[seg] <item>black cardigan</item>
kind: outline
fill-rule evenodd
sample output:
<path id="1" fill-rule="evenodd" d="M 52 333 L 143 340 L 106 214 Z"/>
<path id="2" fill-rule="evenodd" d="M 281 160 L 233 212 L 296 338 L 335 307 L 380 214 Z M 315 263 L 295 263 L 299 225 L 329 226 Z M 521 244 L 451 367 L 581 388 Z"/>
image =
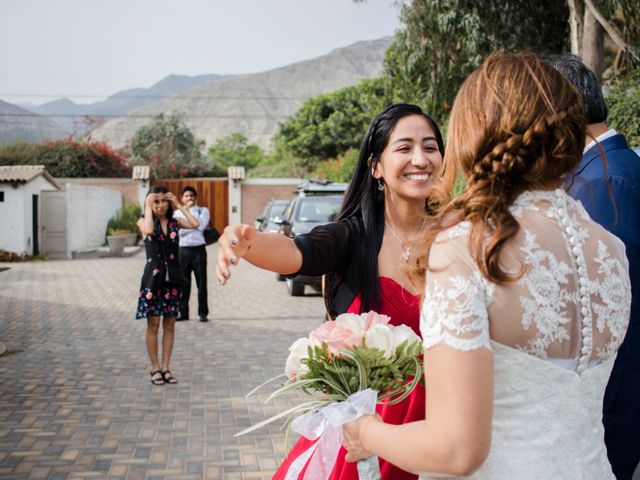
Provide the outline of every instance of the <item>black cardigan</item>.
<path id="1" fill-rule="evenodd" d="M 302 253 L 302 267 L 294 275 L 320 276 L 326 274 L 325 281 L 325 301 L 328 313 L 332 317 L 345 312 L 362 288 L 364 271 L 364 254 L 363 241 L 365 237 L 364 225 L 362 219 L 358 217 L 352 217 L 317 227 L 307 234 L 302 234 L 295 237 L 294 241 Z M 382 245 L 383 229 L 376 240 L 376 257 Z"/>

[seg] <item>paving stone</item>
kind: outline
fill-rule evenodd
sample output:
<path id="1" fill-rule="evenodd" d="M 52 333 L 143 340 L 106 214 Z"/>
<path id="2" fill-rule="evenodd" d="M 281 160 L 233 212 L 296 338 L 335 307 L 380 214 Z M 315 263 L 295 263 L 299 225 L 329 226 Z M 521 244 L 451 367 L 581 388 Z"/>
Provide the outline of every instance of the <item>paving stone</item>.
<path id="1" fill-rule="evenodd" d="M 0 359 L 0 478 L 9 478 L 91 479 L 251 479 L 270 478 L 285 454 L 284 437 L 279 424 L 267 426 L 255 433 L 235 438 L 235 432 L 293 405 L 295 397 L 265 403 L 268 392 L 246 399 L 245 394 L 267 379 L 281 373 L 291 343 L 317 325 L 323 318 L 323 304 L 321 296 L 288 297 L 284 284 L 275 280 L 274 275 L 241 262 L 227 287 L 216 283 L 211 266 L 216 253 L 216 245 L 208 247 L 210 266 L 209 294 L 210 322 L 178 322 L 171 368 L 180 383 L 156 387 L 149 382 L 149 366 L 144 341 L 146 322 L 133 319 L 144 256 L 3 264 L 11 268 L 0 274 L 0 340 L 13 348 Z M 198 311 L 194 291 L 189 310 Z"/>

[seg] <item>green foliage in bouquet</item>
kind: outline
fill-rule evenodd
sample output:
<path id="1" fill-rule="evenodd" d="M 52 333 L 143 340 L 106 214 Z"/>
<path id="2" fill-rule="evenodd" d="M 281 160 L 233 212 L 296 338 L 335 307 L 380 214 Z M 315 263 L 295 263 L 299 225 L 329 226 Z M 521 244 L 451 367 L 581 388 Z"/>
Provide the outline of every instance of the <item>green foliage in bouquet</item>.
<path id="1" fill-rule="evenodd" d="M 320 395 L 316 399 L 299 404 L 237 433 L 233 436 L 240 436 L 251 432 L 280 419 L 285 419 L 286 436 L 285 443 L 289 444 L 290 425 L 294 418 L 309 411 L 321 408 L 333 402 L 345 401 L 353 393 L 370 388 L 379 392 L 378 403 L 393 405 L 402 401 L 411 393 L 422 379 L 423 370 L 421 356 L 423 349 L 421 342 L 417 341 L 412 342 L 404 341 L 396 347 L 395 354 L 387 359 L 383 350 L 365 346 L 357 346 L 350 350 L 340 350 L 335 354 L 331 353 L 326 344 L 308 347 L 308 357 L 300 361 L 309 369 L 296 380 L 288 380 L 268 397 L 267 402 L 283 395 L 292 390 L 301 390 L 312 396 Z M 266 381 L 247 394 L 247 398 L 266 385 L 287 376 L 283 373 Z"/>
<path id="2" fill-rule="evenodd" d="M 331 400 L 340 401 L 357 392 L 370 388 L 379 392 L 378 401 L 389 400 L 388 403 L 395 404 L 403 400 L 413 389 L 422 376 L 422 367 L 416 357 L 422 353 L 422 345 L 416 341 L 410 345 L 405 341 L 396 348 L 395 355 L 391 358 L 386 358 L 382 350 L 366 347 L 356 347 L 352 350 L 342 350 L 338 356 L 331 355 L 326 345 L 308 348 L 308 358 L 301 361 L 308 366 L 309 371 L 301 376 L 301 379 L 289 383 L 289 385 L 299 384 L 300 388 L 311 394 L 315 391 L 325 394 Z M 412 382 L 407 383 L 403 380 L 413 376 Z"/>

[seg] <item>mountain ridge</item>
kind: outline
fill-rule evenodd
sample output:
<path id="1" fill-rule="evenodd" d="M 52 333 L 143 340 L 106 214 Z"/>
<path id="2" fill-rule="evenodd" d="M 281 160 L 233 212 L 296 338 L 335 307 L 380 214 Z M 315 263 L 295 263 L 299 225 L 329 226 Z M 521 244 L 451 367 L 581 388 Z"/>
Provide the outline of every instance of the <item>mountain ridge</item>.
<path id="1" fill-rule="evenodd" d="M 193 76 L 170 74 L 148 88 L 134 87 L 118 91 L 103 100 L 87 104 L 78 104 L 67 98 L 62 98 L 51 101 L 38 106 L 26 106 L 22 107 L 36 114 L 48 116 L 64 130 L 66 135 L 73 134 L 84 134 L 92 127 L 84 122 L 84 117 L 103 116 L 103 117 L 122 116 L 134 110 L 156 102 L 204 82 L 224 78 L 228 75 L 208 74 Z"/>
<path id="2" fill-rule="evenodd" d="M 148 106 L 134 110 L 124 117 L 106 122 L 91 133 L 92 138 L 106 141 L 115 146 L 124 146 L 139 127 L 149 122 L 152 117 L 160 113 L 183 113 L 185 122 L 197 137 L 203 139 L 208 146 L 220 138 L 238 132 L 268 151 L 271 147 L 271 138 L 278 128 L 278 124 L 293 115 L 306 99 L 355 84 L 364 79 L 382 75 L 384 55 L 391 42 L 391 36 L 375 40 L 363 41 L 333 50 L 326 55 L 261 72 L 234 76 L 206 82 Z"/>
<path id="3" fill-rule="evenodd" d="M 170 74 L 148 88 L 135 87 L 116 92 L 104 100 L 88 104 L 78 104 L 67 98 L 60 98 L 41 105 L 19 106 L 2 101 L 2 109 L 8 111 L 0 119 L 0 141 L 26 140 L 35 142 L 89 134 L 91 138 L 107 142 L 116 147 L 125 146 L 138 128 L 160 113 L 182 113 L 196 137 L 204 140 L 208 146 L 222 137 L 238 132 L 268 151 L 279 123 L 294 115 L 303 102 L 309 98 L 355 84 L 364 79 L 382 75 L 384 54 L 391 42 L 391 36 L 378 39 L 361 41 L 348 46 L 334 49 L 324 55 L 261 72 L 236 75 L 209 74 L 193 76 Z M 91 130 L 101 118 L 102 124 Z M 9 113 L 10 106 L 18 110 Z"/>
<path id="4" fill-rule="evenodd" d="M 39 142 L 59 139 L 65 137 L 65 132 L 54 122 L 48 118 L 34 114 L 28 110 L 7 102 L 0 100 L 0 142 L 9 142 L 20 140 L 31 142 Z"/>

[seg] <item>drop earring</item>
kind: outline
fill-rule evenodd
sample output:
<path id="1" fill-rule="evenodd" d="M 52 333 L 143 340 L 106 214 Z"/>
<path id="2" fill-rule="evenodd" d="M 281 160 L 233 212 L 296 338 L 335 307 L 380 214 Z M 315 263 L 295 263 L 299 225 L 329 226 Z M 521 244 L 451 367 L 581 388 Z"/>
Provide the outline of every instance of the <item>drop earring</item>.
<path id="1" fill-rule="evenodd" d="M 378 189 L 379 191 L 383 191 L 385 190 L 385 186 L 384 185 L 379 178 L 377 179 L 378 185 Z"/>

